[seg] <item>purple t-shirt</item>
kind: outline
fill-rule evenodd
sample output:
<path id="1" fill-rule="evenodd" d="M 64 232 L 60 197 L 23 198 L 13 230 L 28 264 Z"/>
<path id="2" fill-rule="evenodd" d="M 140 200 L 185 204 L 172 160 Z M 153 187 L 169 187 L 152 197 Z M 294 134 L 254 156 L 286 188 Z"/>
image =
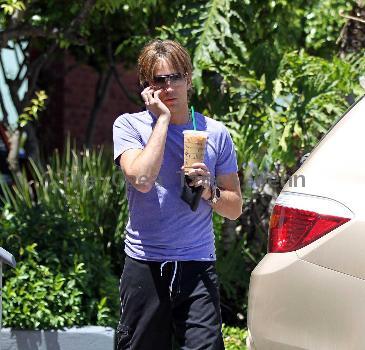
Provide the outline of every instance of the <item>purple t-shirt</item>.
<path id="1" fill-rule="evenodd" d="M 193 129 L 193 123 L 181 124 L 181 125 L 169 124 L 163 160 L 159 175 L 152 189 L 147 193 L 140 192 L 127 182 L 127 193 L 129 212 L 129 219 L 126 227 L 125 250 L 127 255 L 136 259 L 157 261 L 216 260 L 212 219 L 212 207 L 202 198 L 197 209 L 194 213 L 190 208 L 180 197 L 182 188 L 182 180 L 181 167 L 183 163 L 183 130 Z M 208 140 L 204 163 L 208 166 L 212 177 L 237 172 L 237 164 L 236 155 L 233 143 L 228 131 L 222 123 L 195 112 L 198 130 L 208 131 Z M 116 119 L 113 126 L 114 158 L 117 165 L 119 156 L 128 149 L 144 149 L 150 137 L 156 122 L 156 117 L 151 113 L 145 111 L 139 113 L 122 115 Z"/>

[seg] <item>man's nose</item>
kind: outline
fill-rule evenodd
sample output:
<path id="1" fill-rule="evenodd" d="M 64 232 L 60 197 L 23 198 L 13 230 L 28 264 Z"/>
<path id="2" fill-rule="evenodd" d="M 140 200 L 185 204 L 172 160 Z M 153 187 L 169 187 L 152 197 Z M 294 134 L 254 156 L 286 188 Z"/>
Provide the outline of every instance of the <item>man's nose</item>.
<path id="1" fill-rule="evenodd" d="M 169 80 L 167 81 L 166 81 L 165 85 L 164 90 L 169 91 L 173 90 L 172 89 L 171 85 L 171 81 Z"/>

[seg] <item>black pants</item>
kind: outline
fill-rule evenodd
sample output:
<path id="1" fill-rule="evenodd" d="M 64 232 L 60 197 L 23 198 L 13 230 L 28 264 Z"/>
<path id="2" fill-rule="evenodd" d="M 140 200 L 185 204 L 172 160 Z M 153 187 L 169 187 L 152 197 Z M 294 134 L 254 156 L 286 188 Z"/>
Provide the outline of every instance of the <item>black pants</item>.
<path id="1" fill-rule="evenodd" d="M 121 316 L 117 331 L 117 350 L 171 350 L 173 346 L 173 341 L 177 342 L 178 349 L 185 350 L 223 350 L 224 346 L 221 331 L 221 320 L 218 281 L 214 262 L 199 262 L 195 261 L 179 262 L 169 262 L 164 265 L 158 262 L 149 262 L 137 260 L 127 257 L 125 263 L 120 285 L 121 305 Z"/>

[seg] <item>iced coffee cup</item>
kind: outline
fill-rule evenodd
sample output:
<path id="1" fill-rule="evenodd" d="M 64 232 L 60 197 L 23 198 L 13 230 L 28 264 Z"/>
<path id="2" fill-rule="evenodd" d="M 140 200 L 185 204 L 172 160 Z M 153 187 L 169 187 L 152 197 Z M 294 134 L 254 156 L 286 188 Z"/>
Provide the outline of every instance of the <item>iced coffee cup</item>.
<path id="1" fill-rule="evenodd" d="M 192 168 L 192 164 L 199 162 L 203 163 L 204 161 L 205 150 L 208 137 L 208 133 L 203 131 L 189 130 L 183 130 L 184 138 L 184 170 L 185 174 L 188 173 L 190 168 Z"/>

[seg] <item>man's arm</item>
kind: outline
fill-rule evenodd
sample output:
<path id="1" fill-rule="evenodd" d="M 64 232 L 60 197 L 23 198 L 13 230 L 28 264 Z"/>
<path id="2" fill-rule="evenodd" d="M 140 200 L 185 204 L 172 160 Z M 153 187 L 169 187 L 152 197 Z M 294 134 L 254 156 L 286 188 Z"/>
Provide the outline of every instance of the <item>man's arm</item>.
<path id="1" fill-rule="evenodd" d="M 169 122 L 169 118 L 164 116 L 160 116 L 157 121 L 153 131 L 148 141 L 146 146 L 143 150 L 137 149 L 131 149 L 124 152 L 120 158 L 120 166 L 129 182 L 139 191 L 145 193 L 150 191 L 158 176 L 162 163 L 167 133 Z"/>
<path id="2" fill-rule="evenodd" d="M 148 109 L 152 111 L 158 118 L 152 133 L 144 149 L 131 149 L 124 152 L 120 157 L 120 166 L 129 182 L 139 191 L 145 193 L 149 192 L 153 186 L 158 176 L 162 164 L 168 127 L 171 116 L 170 112 L 167 107 L 163 104 L 159 98 L 160 90 L 155 92 L 149 87 L 142 92 L 142 96 Z"/>
<path id="3" fill-rule="evenodd" d="M 216 180 L 217 186 L 220 190 L 220 198 L 216 204 L 212 204 L 213 210 L 218 213 L 218 214 L 231 220 L 236 220 L 242 213 L 243 200 L 241 192 L 240 183 L 237 173 L 232 173 L 230 174 L 217 176 Z M 211 196 L 211 192 L 210 189 L 206 195 L 210 194 L 208 198 L 204 198 L 208 200 Z"/>
<path id="4" fill-rule="evenodd" d="M 218 175 L 216 178 L 216 184 L 220 191 L 220 198 L 216 204 L 211 204 L 214 211 L 222 216 L 235 221 L 242 213 L 242 207 L 243 203 L 239 179 L 237 173 L 230 173 L 225 175 Z M 212 196 L 210 185 L 210 173 L 208 167 L 203 163 L 194 163 L 188 174 L 192 179 L 191 186 L 203 186 L 204 190 L 202 194 L 202 199 L 209 200 Z"/>
<path id="5" fill-rule="evenodd" d="M 242 206 L 243 204 L 240 183 L 237 173 L 237 162 L 235 148 L 231 137 L 227 128 L 223 126 L 220 136 L 221 142 L 217 142 L 218 152 L 217 162 L 215 166 L 216 179 L 215 180 L 217 186 L 220 190 L 220 199 L 215 204 L 211 204 L 214 211 L 222 216 L 232 220 L 237 219 L 242 213 Z M 208 199 L 211 197 L 210 187 L 203 192 L 203 198 Z M 209 197 L 206 198 L 207 192 L 209 192 Z"/>

